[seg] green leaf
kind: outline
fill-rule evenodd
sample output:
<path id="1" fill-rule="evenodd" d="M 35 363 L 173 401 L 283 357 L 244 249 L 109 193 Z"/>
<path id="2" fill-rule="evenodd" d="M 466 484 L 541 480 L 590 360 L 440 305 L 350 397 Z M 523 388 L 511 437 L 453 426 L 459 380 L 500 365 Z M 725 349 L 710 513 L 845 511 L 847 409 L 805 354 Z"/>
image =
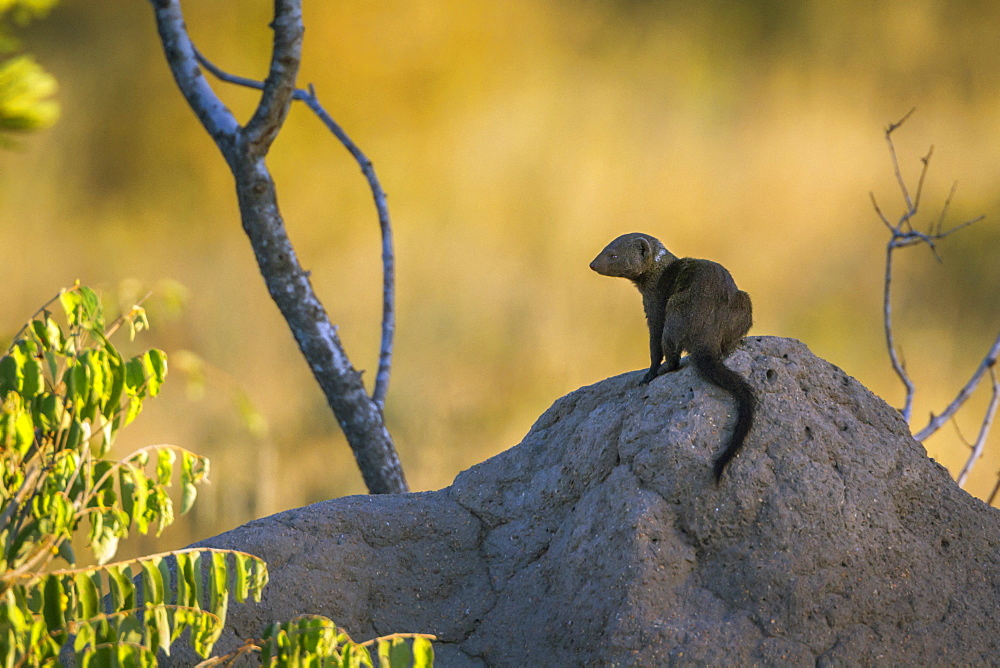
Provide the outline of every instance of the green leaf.
<path id="1" fill-rule="evenodd" d="M 123 316 L 129 330 L 129 340 L 134 341 L 136 334 L 144 329 L 149 329 L 149 325 L 145 310 L 140 306 L 137 305 L 132 307 L 129 313 Z"/>
<path id="2" fill-rule="evenodd" d="M 44 578 L 43 591 L 43 612 L 44 620 L 49 632 L 60 643 L 65 642 L 67 635 L 65 627 L 65 613 L 69 599 L 65 591 L 61 576 L 50 574 Z"/>
<path id="3" fill-rule="evenodd" d="M 4 396 L 11 391 L 17 392 L 27 399 L 33 398 L 44 390 L 44 379 L 42 371 L 42 366 L 38 358 L 38 347 L 33 341 L 21 340 L 14 345 L 9 354 L 0 359 L 0 397 Z"/>
<path id="4" fill-rule="evenodd" d="M 261 660 L 263 665 L 267 666 L 271 666 L 273 661 L 277 660 L 277 648 L 276 636 L 282 632 L 280 623 L 273 623 L 264 628 L 261 638 Z"/>
<path id="5" fill-rule="evenodd" d="M 142 361 L 147 383 L 147 388 L 149 396 L 157 396 L 167 374 L 167 355 L 162 351 L 154 348 L 146 352 L 142 357 Z"/>
<path id="6" fill-rule="evenodd" d="M 165 527 L 170 525 L 174 519 L 172 502 L 165 487 L 161 486 L 154 486 L 150 489 L 149 504 L 149 508 L 154 510 L 154 515 L 157 520 L 157 528 L 156 535 L 159 536 Z"/>
<path id="7" fill-rule="evenodd" d="M 409 667 L 412 661 L 412 655 L 409 644 L 401 638 L 396 637 L 390 640 L 382 640 L 378 641 L 378 654 L 381 667 L 396 668 Z"/>
<path id="8" fill-rule="evenodd" d="M 229 571 L 225 552 L 213 551 L 211 555 L 211 567 L 209 579 L 210 597 L 210 611 L 219 617 L 224 626 L 227 609 L 229 592 L 228 587 L 228 579 Z"/>
<path id="9" fill-rule="evenodd" d="M 60 327 L 46 312 L 41 320 L 33 320 L 31 324 L 33 331 L 45 350 L 62 350 L 64 342 L 64 337 Z"/>
<path id="10" fill-rule="evenodd" d="M 102 407 L 102 412 L 109 417 L 115 415 L 120 409 L 120 402 L 126 379 L 126 370 L 124 361 L 118 351 L 111 346 L 110 341 L 107 344 L 108 357 L 106 358 L 111 379 Z"/>
<path id="11" fill-rule="evenodd" d="M 176 457 L 175 453 L 172 448 L 163 447 L 158 450 L 157 455 L 157 484 L 166 486 L 170 484 L 173 470 L 173 464 Z"/>
<path id="12" fill-rule="evenodd" d="M 414 638 L 412 642 L 413 664 L 413 668 L 433 668 L 434 662 L 434 652 L 432 643 L 429 639 L 419 636 Z"/>
<path id="13" fill-rule="evenodd" d="M 199 655 L 203 657 L 207 657 L 222 631 L 223 627 L 218 618 L 206 611 L 202 611 L 193 618 L 191 638 L 192 646 Z"/>
<path id="14" fill-rule="evenodd" d="M 165 593 L 164 584 L 161 572 L 159 568 L 161 559 L 160 557 L 154 557 L 140 560 L 140 564 L 142 568 L 143 600 L 146 606 L 165 603 Z"/>
<path id="15" fill-rule="evenodd" d="M 24 403 L 20 395 L 12 391 L 0 402 L 0 449 L 10 453 L 16 453 L 18 457 L 9 459 L 11 465 L 18 465 L 34 442 L 34 424 L 30 413 L 25 410 Z"/>
<path id="16" fill-rule="evenodd" d="M 104 319 L 103 310 L 100 299 L 94 291 L 88 287 L 78 285 L 73 288 L 61 291 L 59 299 L 64 310 L 68 324 L 72 327 L 77 326 L 89 331 L 104 331 Z"/>
<path id="17" fill-rule="evenodd" d="M 0 98 L 0 131 L 6 133 L 40 129 L 52 125 L 59 116 L 59 104 L 50 98 L 57 89 L 56 79 L 46 71 L 28 54 L 5 59 L 0 65 L 0 79 L 3 83 L 3 94 Z M 16 10 L 14 19 L 32 14 L 34 3 L 15 3 L 5 2 L 4 7 L 8 10 L 13 3 Z M 5 37 L 10 44 L 5 30 Z"/>
<path id="18" fill-rule="evenodd" d="M 194 484 L 185 481 L 182 486 L 182 496 L 180 512 L 183 514 L 187 513 L 193 505 L 197 495 L 197 490 Z"/>
<path id="19" fill-rule="evenodd" d="M 354 644 L 347 644 L 342 649 L 342 655 L 343 659 L 341 663 L 342 666 L 349 666 L 352 668 L 359 668 L 363 666 L 367 668 L 373 668 L 374 664 L 370 654 L 367 648 L 363 646 Z"/>
<path id="20" fill-rule="evenodd" d="M 91 388 L 90 397 L 93 404 L 99 408 L 105 403 L 112 384 L 110 364 L 105 353 L 100 350 L 87 350 L 80 358 L 78 362 L 88 367 L 91 380 Z"/>
<path id="21" fill-rule="evenodd" d="M 63 539 L 58 546 L 58 555 L 71 566 L 75 566 L 76 562 L 75 554 L 70 541 Z"/>
<path id="22" fill-rule="evenodd" d="M 160 572 L 161 579 L 164 585 L 165 593 L 165 602 L 169 602 L 172 597 L 172 592 L 171 587 L 173 586 L 172 581 L 173 578 L 171 568 L 172 560 L 167 558 L 158 558 L 158 568 Z"/>
<path id="23" fill-rule="evenodd" d="M 253 566 L 251 581 L 251 591 L 254 597 L 254 601 L 260 603 L 262 592 L 269 580 L 269 575 L 266 563 L 261 559 L 254 557 L 252 562 Z"/>
<path id="24" fill-rule="evenodd" d="M 235 565 L 235 571 L 234 590 L 237 601 L 241 603 L 246 601 L 250 592 L 247 563 L 250 558 L 246 554 L 238 553 L 234 553 Z"/>
<path id="25" fill-rule="evenodd" d="M 110 564 L 105 567 L 109 578 L 111 593 L 111 599 L 114 611 L 118 611 L 129 610 L 135 608 L 135 590 L 131 578 L 131 573 L 127 568 L 120 564 Z"/>
<path id="26" fill-rule="evenodd" d="M 76 591 L 77 605 L 76 615 L 77 619 L 89 619 L 97 616 L 100 612 L 99 604 L 100 600 L 100 578 L 99 571 L 79 571 L 73 577 Z"/>
<path id="27" fill-rule="evenodd" d="M 68 325 L 72 328 L 78 324 L 79 306 L 82 300 L 79 292 L 74 289 L 69 289 L 60 291 L 59 299 L 64 311 Z"/>
<path id="28" fill-rule="evenodd" d="M 90 369 L 86 364 L 76 363 L 66 369 L 62 379 L 66 386 L 66 397 L 68 402 L 78 411 L 86 402 L 90 395 L 91 383 L 91 374 Z"/>
<path id="29" fill-rule="evenodd" d="M 23 397 L 30 399 L 39 394 L 44 390 L 44 381 L 42 365 L 38 358 L 37 348 L 31 342 L 25 342 L 24 351 L 24 356 L 20 361 L 21 386 L 20 391 Z"/>
<path id="30" fill-rule="evenodd" d="M 125 461 L 119 471 L 119 475 L 122 498 L 122 507 L 130 522 L 134 522 L 139 532 L 143 534 L 148 533 L 150 521 L 156 519 L 158 512 L 155 499 L 151 508 L 149 492 L 151 488 L 155 490 L 155 484 L 146 477 L 144 470 L 138 463 L 142 458 L 134 458 Z"/>
<path id="31" fill-rule="evenodd" d="M 151 608 L 147 607 L 145 614 L 144 620 L 149 631 L 149 640 L 146 644 L 152 648 L 157 648 L 168 655 L 172 638 L 169 611 L 167 606 L 163 605 L 159 605 Z"/>
<path id="32" fill-rule="evenodd" d="M 124 386 L 125 393 L 128 397 L 127 408 L 124 424 L 127 425 L 133 421 L 139 414 L 142 408 L 142 400 L 145 395 L 145 378 L 140 360 L 134 358 L 125 363 Z"/>
<path id="33" fill-rule="evenodd" d="M 207 476 L 208 466 L 208 460 L 183 450 L 181 454 L 182 459 L 181 474 L 182 493 L 181 514 L 188 512 L 196 499 L 197 491 L 195 484 L 199 483 Z"/>
<path id="34" fill-rule="evenodd" d="M 0 397 L 4 397 L 9 392 L 17 392 L 19 388 L 18 374 L 19 366 L 16 359 L 11 355 L 4 355 L 0 360 Z"/>
<path id="35" fill-rule="evenodd" d="M 65 411 L 63 401 L 60 396 L 53 394 L 44 394 L 36 398 L 32 403 L 32 413 L 35 422 L 42 432 L 47 434 L 51 434 L 60 428 Z"/>
<path id="36" fill-rule="evenodd" d="M 178 558 L 178 604 L 198 608 L 203 608 L 203 601 L 201 593 L 202 587 L 201 552 L 193 551 L 184 554 L 183 562 Z M 182 585 L 179 581 L 184 579 L 184 603 L 181 602 L 180 594 Z"/>
<path id="37" fill-rule="evenodd" d="M 88 514 L 91 525 L 89 536 L 89 545 L 94 554 L 98 564 L 103 565 L 112 559 L 116 553 L 119 541 L 125 531 L 120 518 L 114 510 L 102 510 L 96 509 Z"/>

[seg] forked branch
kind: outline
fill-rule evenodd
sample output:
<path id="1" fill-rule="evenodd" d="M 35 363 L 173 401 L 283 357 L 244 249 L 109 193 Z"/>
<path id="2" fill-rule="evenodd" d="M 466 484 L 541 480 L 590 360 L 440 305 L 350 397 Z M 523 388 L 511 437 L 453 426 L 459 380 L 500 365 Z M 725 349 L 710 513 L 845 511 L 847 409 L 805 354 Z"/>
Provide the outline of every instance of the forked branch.
<path id="1" fill-rule="evenodd" d="M 256 87 L 261 90 L 261 100 L 246 127 L 240 126 L 206 81 L 196 51 L 187 34 L 178 0 L 150 0 L 153 6 L 165 55 L 182 93 L 220 149 L 234 176 L 242 221 L 270 295 L 282 313 L 351 446 L 366 483 L 371 493 L 402 492 L 408 490 L 392 440 L 385 426 L 382 408 L 388 376 L 392 322 L 390 315 L 388 344 L 383 326 L 382 380 L 376 383 L 375 399 L 368 397 L 359 373 L 354 369 L 325 310 L 312 288 L 308 273 L 300 265 L 279 211 L 274 183 L 264 159 L 281 128 L 296 92 L 295 82 L 300 62 L 303 30 L 300 0 L 275 0 L 273 53 L 267 79 Z M 383 255 L 389 257 L 389 274 L 391 279 L 391 235 L 386 235 L 388 216 L 384 216 Z"/>

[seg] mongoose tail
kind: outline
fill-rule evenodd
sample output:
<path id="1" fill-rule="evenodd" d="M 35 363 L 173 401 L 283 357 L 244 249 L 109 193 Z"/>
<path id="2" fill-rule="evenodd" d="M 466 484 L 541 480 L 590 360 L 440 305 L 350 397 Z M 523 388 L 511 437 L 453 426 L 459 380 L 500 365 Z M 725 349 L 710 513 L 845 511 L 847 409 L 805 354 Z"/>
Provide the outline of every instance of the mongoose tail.
<path id="1" fill-rule="evenodd" d="M 708 352 L 695 352 L 690 355 L 696 371 L 703 379 L 731 394 L 736 402 L 737 415 L 732 435 L 726 448 L 715 460 L 713 470 L 717 485 L 727 466 L 740 449 L 753 423 L 756 405 L 756 399 L 751 387 L 742 376 L 726 367 L 719 356 Z"/>

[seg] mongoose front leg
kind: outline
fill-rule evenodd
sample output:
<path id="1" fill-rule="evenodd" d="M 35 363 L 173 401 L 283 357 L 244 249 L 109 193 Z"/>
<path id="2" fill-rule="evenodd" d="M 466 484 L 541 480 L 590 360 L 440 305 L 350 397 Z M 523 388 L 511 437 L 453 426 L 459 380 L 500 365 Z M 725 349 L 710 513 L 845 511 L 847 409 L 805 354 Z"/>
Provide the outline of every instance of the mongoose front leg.
<path id="1" fill-rule="evenodd" d="M 650 354 L 651 364 L 649 369 L 643 378 L 640 384 L 647 384 L 659 375 L 663 356 L 661 345 L 659 337 L 651 337 L 650 344 Z"/>

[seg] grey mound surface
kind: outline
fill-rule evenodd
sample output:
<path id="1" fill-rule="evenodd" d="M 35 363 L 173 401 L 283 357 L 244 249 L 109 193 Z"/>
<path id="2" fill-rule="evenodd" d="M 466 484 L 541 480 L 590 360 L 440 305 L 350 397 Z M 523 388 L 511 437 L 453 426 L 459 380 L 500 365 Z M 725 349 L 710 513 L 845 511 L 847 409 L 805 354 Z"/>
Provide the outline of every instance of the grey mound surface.
<path id="1" fill-rule="evenodd" d="M 642 387 L 640 371 L 617 376 L 564 396 L 542 415 L 521 444 L 460 474 L 449 488 L 429 493 L 336 499 L 264 518 L 198 544 L 248 551 L 267 560 L 272 577 L 261 604 L 232 605 L 220 650 L 234 647 L 269 623 L 307 612 L 330 616 L 358 640 L 399 631 L 435 633 L 438 666 L 741 664 L 749 665 L 966 664 L 1000 663 L 1000 513 L 963 492 L 910 435 L 898 413 L 844 372 L 815 356 L 796 340 L 752 336 L 726 363 L 749 379 L 760 399 L 758 419 L 746 444 L 717 487 L 711 477 L 712 460 L 728 437 L 734 415 L 728 395 L 698 379 L 689 365 Z"/>

